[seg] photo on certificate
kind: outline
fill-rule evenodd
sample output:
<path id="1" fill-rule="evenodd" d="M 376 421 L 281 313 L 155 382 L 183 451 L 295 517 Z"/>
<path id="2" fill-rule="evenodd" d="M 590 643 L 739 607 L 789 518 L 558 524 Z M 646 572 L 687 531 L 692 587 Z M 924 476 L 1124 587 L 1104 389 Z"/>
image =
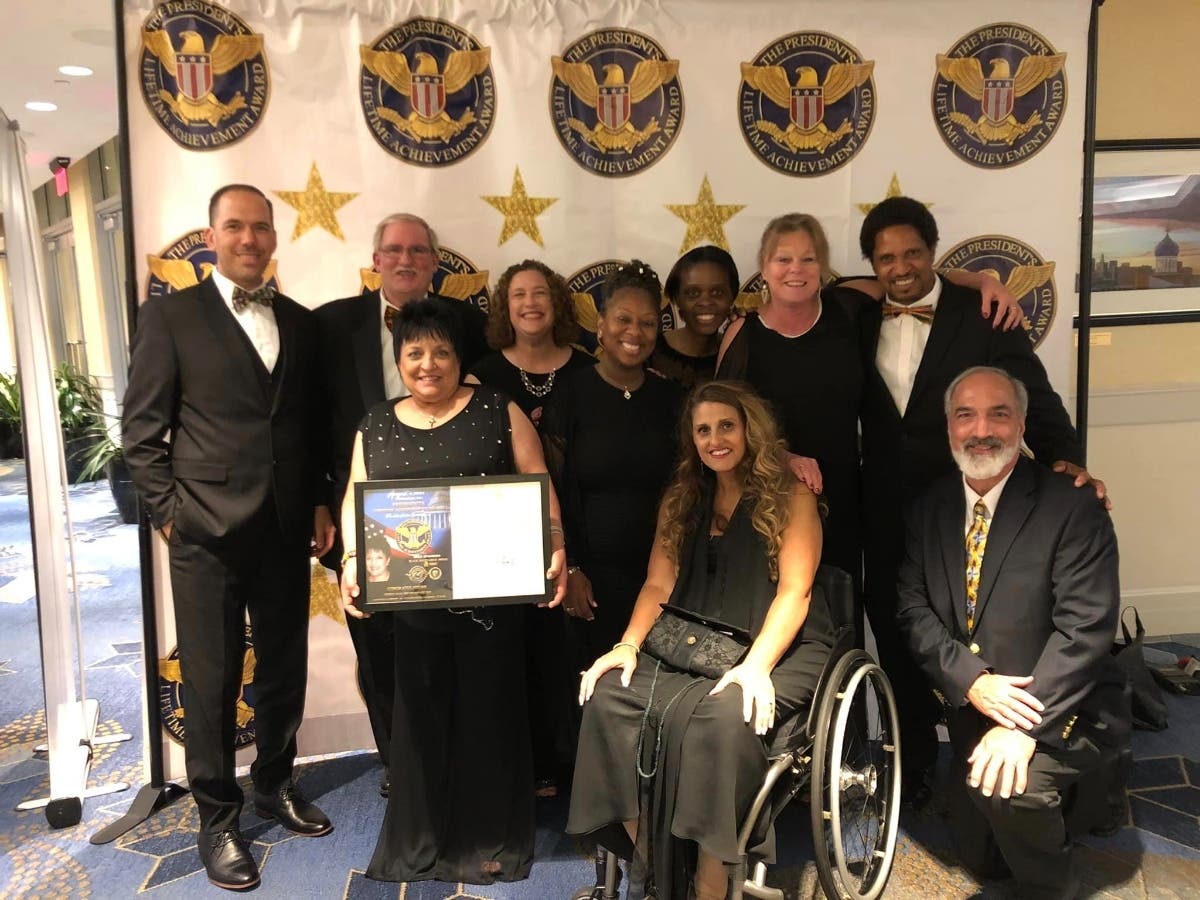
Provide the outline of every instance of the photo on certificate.
<path id="1" fill-rule="evenodd" d="M 371 481 L 356 484 L 359 604 L 367 612 L 542 602 L 549 597 L 545 575 L 550 556 L 548 520 L 549 482 L 547 474 L 465 478 Z"/>

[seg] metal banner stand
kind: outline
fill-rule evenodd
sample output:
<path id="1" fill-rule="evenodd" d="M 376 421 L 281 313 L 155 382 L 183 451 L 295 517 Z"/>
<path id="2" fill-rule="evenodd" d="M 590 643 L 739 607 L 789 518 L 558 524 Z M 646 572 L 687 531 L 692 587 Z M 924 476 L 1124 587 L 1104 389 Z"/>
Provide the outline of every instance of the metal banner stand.
<path id="1" fill-rule="evenodd" d="M 96 739 L 95 730 L 99 714 L 98 701 L 81 698 L 85 691 L 82 667 L 78 597 L 67 581 L 71 540 L 67 501 L 64 455 L 43 303 L 43 280 L 35 237 L 37 230 L 19 126 L 0 111 L 0 207 L 4 210 L 13 304 L 14 335 L 17 351 L 30 511 L 30 519 L 45 699 L 50 781 L 50 797 L 19 804 L 18 810 L 44 807 L 51 827 L 66 827 L 80 822 L 84 798 L 128 789 L 124 783 L 89 788 L 87 784 L 94 745 L 130 738 L 128 734 Z"/>

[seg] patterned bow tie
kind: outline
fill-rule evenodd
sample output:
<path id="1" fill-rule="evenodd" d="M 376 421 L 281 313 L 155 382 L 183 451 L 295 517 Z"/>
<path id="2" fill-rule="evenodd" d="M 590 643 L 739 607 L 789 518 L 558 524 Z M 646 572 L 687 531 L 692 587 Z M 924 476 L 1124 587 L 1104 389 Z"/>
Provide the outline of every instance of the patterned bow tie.
<path id="1" fill-rule="evenodd" d="M 932 322 L 936 308 L 931 305 L 925 304 L 917 306 L 909 306 L 901 304 L 886 302 L 883 308 L 883 314 L 884 318 L 909 315 L 927 324 Z"/>
<path id="2" fill-rule="evenodd" d="M 267 306 L 271 306 L 276 295 L 275 289 L 268 285 L 264 285 L 253 291 L 247 291 L 240 287 L 234 286 L 232 298 L 232 305 L 235 312 L 240 313 L 249 303 L 257 303 Z"/>
<path id="3" fill-rule="evenodd" d="M 393 331 L 396 318 L 400 310 L 388 303 L 386 303 L 384 310 L 384 323 L 386 328 L 389 332 Z"/>

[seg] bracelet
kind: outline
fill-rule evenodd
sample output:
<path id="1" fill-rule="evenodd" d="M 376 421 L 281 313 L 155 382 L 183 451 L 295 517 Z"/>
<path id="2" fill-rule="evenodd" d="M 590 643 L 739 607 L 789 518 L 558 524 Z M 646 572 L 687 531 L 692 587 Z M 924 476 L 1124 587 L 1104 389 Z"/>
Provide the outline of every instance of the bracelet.
<path id="1" fill-rule="evenodd" d="M 575 565 L 573 566 L 568 566 L 567 571 L 568 576 L 575 574 L 582 571 L 580 566 Z"/>
<path id="2" fill-rule="evenodd" d="M 343 555 L 341 559 L 341 565 L 344 567 L 350 558 L 356 558 L 357 554 L 356 550 L 347 550 Z"/>
<path id="3" fill-rule="evenodd" d="M 635 652 L 635 656 L 640 654 L 640 648 L 634 643 L 626 641 L 620 641 L 613 645 L 612 650 L 616 650 L 618 648 L 623 646 L 631 648 Z"/>
<path id="4" fill-rule="evenodd" d="M 563 535 L 564 533 L 563 528 L 559 525 L 551 524 L 548 529 L 550 534 L 556 534 Z"/>

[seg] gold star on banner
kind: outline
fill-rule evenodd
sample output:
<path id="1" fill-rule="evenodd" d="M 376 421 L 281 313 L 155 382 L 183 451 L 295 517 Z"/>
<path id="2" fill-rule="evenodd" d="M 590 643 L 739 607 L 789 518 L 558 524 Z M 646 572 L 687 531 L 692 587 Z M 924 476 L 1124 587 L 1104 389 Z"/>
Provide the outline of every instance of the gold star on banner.
<path id="1" fill-rule="evenodd" d="M 897 173 L 893 173 L 884 199 L 890 199 L 904 195 L 901 188 Z M 860 203 L 854 205 L 865 215 L 870 213 L 879 203 Z M 927 209 L 932 208 L 933 203 L 922 203 Z"/>
<path id="2" fill-rule="evenodd" d="M 705 174 L 701 185 L 696 204 L 680 205 L 666 204 L 665 208 L 688 224 L 688 227 L 679 252 L 683 253 L 693 247 L 703 243 L 711 243 L 728 251 L 729 245 L 722 225 L 743 209 L 746 205 L 716 204 L 707 174 Z"/>
<path id="3" fill-rule="evenodd" d="M 339 588 L 335 583 L 331 581 L 327 570 L 321 564 L 312 564 L 310 590 L 310 620 L 320 615 L 325 615 L 340 624 L 345 624 L 345 613 L 342 607 Z"/>
<path id="4" fill-rule="evenodd" d="M 505 219 L 498 245 L 502 245 L 517 233 L 523 232 L 540 247 L 545 247 L 535 218 L 556 202 L 558 198 L 531 197 L 527 195 L 518 166 L 514 175 L 510 196 L 481 196 L 482 199 L 504 215 Z"/>
<path id="5" fill-rule="evenodd" d="M 273 191 L 276 195 L 286 203 L 296 209 L 299 214 L 290 239 L 294 242 L 307 231 L 315 227 L 323 228 L 337 238 L 344 241 L 344 236 L 336 217 L 336 211 L 356 197 L 358 193 L 338 192 L 327 192 L 317 166 L 314 161 L 310 171 L 305 191 Z"/>

